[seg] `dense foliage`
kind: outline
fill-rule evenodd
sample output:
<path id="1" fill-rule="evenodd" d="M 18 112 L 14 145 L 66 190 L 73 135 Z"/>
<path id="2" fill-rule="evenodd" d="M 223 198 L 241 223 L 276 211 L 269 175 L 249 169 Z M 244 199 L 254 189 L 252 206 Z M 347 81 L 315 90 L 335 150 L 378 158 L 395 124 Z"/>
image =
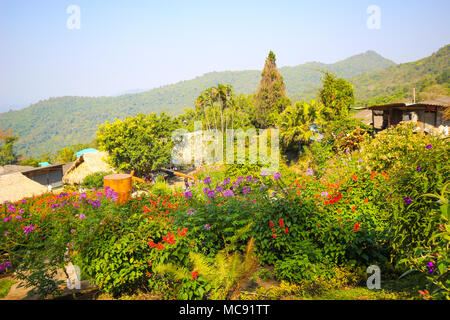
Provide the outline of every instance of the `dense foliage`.
<path id="1" fill-rule="evenodd" d="M 164 113 L 157 115 L 153 113 L 147 116 L 142 114 L 122 120 L 117 120 L 112 123 L 107 122 L 99 127 L 97 138 L 98 143 L 101 148 L 109 153 L 109 158 L 113 166 L 121 171 L 129 172 L 135 170 L 138 175 L 147 174 L 149 171 L 157 169 L 171 162 L 172 144 L 171 136 L 172 132 L 175 128 L 172 118 Z"/>
<path id="2" fill-rule="evenodd" d="M 92 141 L 95 136 L 97 126 L 107 121 L 113 121 L 117 118 L 122 119 L 142 113 L 160 112 L 164 111 L 173 115 L 182 113 L 185 107 L 194 108 L 194 103 L 197 97 L 207 88 L 215 86 L 219 83 L 231 84 L 237 94 L 251 94 L 256 90 L 261 76 L 261 71 L 238 71 L 212 72 L 193 79 L 135 94 L 126 94 L 115 97 L 58 97 L 38 102 L 24 109 L 0 114 L 0 127 L 4 130 L 12 129 L 15 135 L 20 137 L 16 144 L 16 152 L 31 157 L 37 157 L 46 152 L 54 153 L 59 149 L 81 142 Z M 281 67 L 280 72 L 285 79 L 287 95 L 294 101 L 318 98 L 316 91 L 320 86 L 321 82 L 321 74 L 319 70 L 327 70 L 347 79 L 351 78 L 361 73 L 377 71 L 395 65 L 392 61 L 386 59 L 373 52 L 367 52 L 333 64 L 326 64 L 314 62 L 292 67 Z"/>

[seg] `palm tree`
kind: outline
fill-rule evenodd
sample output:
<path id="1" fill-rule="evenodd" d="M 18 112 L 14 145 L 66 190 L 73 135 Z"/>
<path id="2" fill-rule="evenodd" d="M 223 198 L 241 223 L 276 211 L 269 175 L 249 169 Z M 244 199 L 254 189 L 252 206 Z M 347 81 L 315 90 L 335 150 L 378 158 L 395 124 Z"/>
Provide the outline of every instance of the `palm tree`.
<path id="1" fill-rule="evenodd" d="M 217 87 L 212 87 L 207 89 L 197 98 L 196 103 L 196 110 L 204 113 L 207 124 L 208 130 L 210 126 L 209 127 L 208 113 L 212 112 L 214 120 L 215 128 L 217 129 L 216 104 L 218 104 L 221 120 L 221 127 L 222 133 L 224 130 L 224 113 L 226 118 L 226 113 L 227 109 L 231 108 L 233 104 L 233 93 L 231 85 L 226 85 L 218 84 Z"/>
<path id="2" fill-rule="evenodd" d="M 280 136 L 283 147 L 288 148 L 294 145 L 303 144 L 309 144 L 311 138 L 315 137 L 315 132 L 311 130 L 311 126 L 317 124 L 321 124 L 322 122 L 321 110 L 322 106 L 313 99 L 310 104 L 303 102 L 298 102 L 293 106 L 288 106 L 280 116 L 279 120 Z"/>

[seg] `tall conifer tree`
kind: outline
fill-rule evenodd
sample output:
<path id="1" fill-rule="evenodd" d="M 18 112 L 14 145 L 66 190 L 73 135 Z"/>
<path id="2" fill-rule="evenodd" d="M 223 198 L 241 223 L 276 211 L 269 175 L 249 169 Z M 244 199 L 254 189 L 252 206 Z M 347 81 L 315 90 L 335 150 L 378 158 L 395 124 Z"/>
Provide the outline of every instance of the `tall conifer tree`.
<path id="1" fill-rule="evenodd" d="M 286 107 L 291 104 L 289 98 L 287 97 L 286 90 L 282 75 L 277 68 L 275 55 L 271 50 L 266 60 L 264 68 L 261 75 L 261 79 L 255 96 L 256 116 L 254 124 L 260 128 L 266 128 L 275 124 L 278 115 L 283 112 Z"/>

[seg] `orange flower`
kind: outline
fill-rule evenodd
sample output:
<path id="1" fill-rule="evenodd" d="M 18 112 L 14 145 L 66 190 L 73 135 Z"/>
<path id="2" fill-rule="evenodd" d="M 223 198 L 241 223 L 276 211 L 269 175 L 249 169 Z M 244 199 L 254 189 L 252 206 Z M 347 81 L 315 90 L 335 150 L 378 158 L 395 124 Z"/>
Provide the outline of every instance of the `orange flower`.
<path id="1" fill-rule="evenodd" d="M 356 176 L 357 175 L 352 174 L 352 176 L 351 176 L 354 181 L 356 182 L 358 180 Z"/>
<path id="2" fill-rule="evenodd" d="M 198 271 L 196 270 L 192 272 L 192 280 L 193 280 L 197 279 L 198 275 Z"/>
<path id="3" fill-rule="evenodd" d="M 359 230 L 360 224 L 361 223 L 357 222 L 354 227 L 354 230 L 352 231 L 357 232 L 358 228 Z"/>

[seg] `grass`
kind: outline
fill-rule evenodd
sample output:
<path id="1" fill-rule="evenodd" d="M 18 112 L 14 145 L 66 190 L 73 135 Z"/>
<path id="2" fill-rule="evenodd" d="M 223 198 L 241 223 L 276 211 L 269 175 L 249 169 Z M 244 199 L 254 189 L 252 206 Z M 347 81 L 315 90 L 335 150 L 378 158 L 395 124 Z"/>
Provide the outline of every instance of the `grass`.
<path id="1" fill-rule="evenodd" d="M 7 296 L 9 292 L 12 285 L 16 283 L 15 282 L 11 280 L 6 279 L 2 279 L 1 281 L 0 279 L 0 298 L 3 298 Z"/>

